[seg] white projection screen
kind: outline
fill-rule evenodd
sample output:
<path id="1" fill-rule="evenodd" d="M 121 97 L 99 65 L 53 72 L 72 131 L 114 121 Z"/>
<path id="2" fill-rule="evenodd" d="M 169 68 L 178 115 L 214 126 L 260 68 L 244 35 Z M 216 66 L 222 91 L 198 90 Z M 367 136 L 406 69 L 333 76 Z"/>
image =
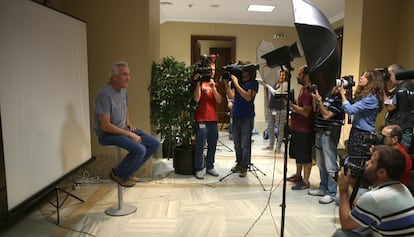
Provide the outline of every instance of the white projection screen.
<path id="1" fill-rule="evenodd" d="M 91 151 L 88 87 L 86 23 L 37 3 L 27 0 L 16 0 L 6 1 L 0 0 L 0 109 L 2 124 L 8 211 L 14 208 L 74 169 L 92 158 Z"/>

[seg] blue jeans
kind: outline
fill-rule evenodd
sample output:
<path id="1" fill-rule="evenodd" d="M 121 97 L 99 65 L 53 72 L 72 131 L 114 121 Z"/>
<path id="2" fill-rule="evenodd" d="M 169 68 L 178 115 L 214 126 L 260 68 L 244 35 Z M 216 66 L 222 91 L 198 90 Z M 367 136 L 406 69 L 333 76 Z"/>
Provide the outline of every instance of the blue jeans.
<path id="1" fill-rule="evenodd" d="M 215 155 L 218 138 L 218 128 L 217 121 L 211 121 L 207 122 L 195 122 L 195 132 L 196 136 L 195 140 L 194 163 L 195 172 L 200 171 L 204 168 L 203 155 L 204 147 L 206 140 L 208 146 L 207 150 L 206 165 L 206 169 L 210 169 L 214 168 Z"/>
<path id="2" fill-rule="evenodd" d="M 138 143 L 125 135 L 106 134 L 98 138 L 99 143 L 102 145 L 113 145 L 121 147 L 129 152 L 113 170 L 116 175 L 125 180 L 135 173 L 149 158 L 152 154 L 156 151 L 160 144 L 159 140 L 149 135 L 138 129 L 134 133 L 141 137 L 142 142 Z"/>
<path id="3" fill-rule="evenodd" d="M 320 185 L 319 189 L 324 192 L 331 197 L 335 197 L 337 190 L 337 184 L 333 178 L 337 170 L 338 172 L 338 165 L 336 161 L 337 159 L 337 147 L 338 141 L 329 134 L 329 131 L 324 133 L 318 132 L 315 135 L 316 159 L 317 165 L 319 169 L 320 175 Z"/>
<path id="4" fill-rule="evenodd" d="M 254 122 L 254 118 L 241 119 L 233 118 L 233 134 L 234 146 L 236 154 L 236 161 L 241 167 L 246 168 L 251 164 L 251 139 L 253 126 Z"/>

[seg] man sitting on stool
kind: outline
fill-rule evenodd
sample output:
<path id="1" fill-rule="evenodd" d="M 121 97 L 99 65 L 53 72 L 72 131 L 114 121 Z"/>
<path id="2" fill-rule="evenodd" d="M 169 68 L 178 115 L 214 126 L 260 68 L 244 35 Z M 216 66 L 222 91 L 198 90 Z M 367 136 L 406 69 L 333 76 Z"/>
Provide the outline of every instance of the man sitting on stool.
<path id="1" fill-rule="evenodd" d="M 111 171 L 110 178 L 122 186 L 127 187 L 133 187 L 136 182 L 130 178 L 148 159 L 157 149 L 161 143 L 155 138 L 146 134 L 132 125 L 129 118 L 128 109 L 127 89 L 130 79 L 130 71 L 127 62 L 122 61 L 113 63 L 110 68 L 111 76 L 110 81 L 100 89 L 95 99 L 95 132 L 101 145 L 115 145 L 129 151 L 125 158 Z"/>

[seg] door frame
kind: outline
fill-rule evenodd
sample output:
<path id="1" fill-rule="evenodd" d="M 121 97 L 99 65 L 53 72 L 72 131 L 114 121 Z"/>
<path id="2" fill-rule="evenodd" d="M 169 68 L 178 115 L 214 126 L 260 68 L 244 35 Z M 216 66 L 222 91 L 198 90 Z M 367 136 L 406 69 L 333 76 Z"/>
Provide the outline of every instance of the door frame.
<path id="1" fill-rule="evenodd" d="M 210 40 L 225 41 L 229 41 L 231 44 L 231 60 L 234 64 L 235 63 L 236 57 L 236 37 L 232 36 L 224 36 L 204 35 L 191 35 L 191 46 L 190 44 L 191 50 L 191 64 L 194 64 L 197 60 L 198 62 L 199 58 L 195 57 L 195 46 L 198 40 Z"/>

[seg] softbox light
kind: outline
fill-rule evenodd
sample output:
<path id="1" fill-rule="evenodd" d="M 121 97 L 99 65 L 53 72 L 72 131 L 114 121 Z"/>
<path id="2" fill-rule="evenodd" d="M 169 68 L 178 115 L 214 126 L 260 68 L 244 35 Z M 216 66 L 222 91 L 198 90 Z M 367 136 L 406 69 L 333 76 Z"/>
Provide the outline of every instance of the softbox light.
<path id="1" fill-rule="evenodd" d="M 294 58 L 301 57 L 302 55 L 300 46 L 298 46 L 297 41 L 290 46 L 285 46 L 281 47 L 263 55 L 262 56 L 266 61 L 267 65 L 272 68 L 274 67 L 290 65 L 290 63 Z"/>
<path id="2" fill-rule="evenodd" d="M 339 50 L 337 44 L 337 35 L 332 29 L 328 20 L 324 14 L 307 0 L 293 0 L 294 15 L 295 21 L 295 25 L 302 47 L 303 52 L 310 72 L 310 76 L 312 83 L 317 85 L 320 94 L 323 96 L 327 95 L 335 80 L 339 76 L 340 60 Z"/>

